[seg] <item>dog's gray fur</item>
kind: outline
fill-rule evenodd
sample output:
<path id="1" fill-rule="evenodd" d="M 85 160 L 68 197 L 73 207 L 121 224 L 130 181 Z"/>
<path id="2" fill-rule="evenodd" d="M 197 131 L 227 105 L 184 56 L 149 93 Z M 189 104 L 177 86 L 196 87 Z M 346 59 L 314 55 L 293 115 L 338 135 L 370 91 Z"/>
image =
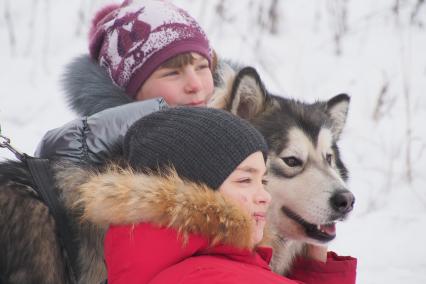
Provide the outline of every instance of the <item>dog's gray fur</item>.
<path id="1" fill-rule="evenodd" d="M 273 209 L 283 206 L 276 184 L 282 184 L 283 188 L 291 183 L 292 178 L 287 176 L 283 168 L 281 155 L 290 142 L 289 135 L 291 129 L 299 129 L 315 148 L 321 129 L 330 129 L 333 134 L 332 148 L 335 166 L 327 169 L 323 169 L 323 176 L 329 177 L 326 184 L 332 190 L 344 185 L 343 180 L 347 179 L 347 171 L 339 157 L 336 142 L 344 125 L 349 98 L 344 95 L 336 97 L 327 102 L 319 102 L 311 105 L 274 96 L 267 92 L 254 69 L 244 69 L 239 72 L 224 65 L 219 68 L 215 78 L 218 86 L 215 100 L 211 102 L 212 106 L 226 109 L 249 120 L 265 136 L 270 148 L 270 156 L 268 164 L 270 175 L 270 188 L 273 198 Z M 7 161 L 0 165 L 0 283 L 70 283 L 70 274 L 66 264 L 66 257 L 58 242 L 54 221 L 48 212 L 47 208 L 39 199 L 32 188 L 33 184 L 26 168 L 21 162 Z M 90 224 L 78 222 L 80 213 L 69 209 L 76 198 L 75 187 L 86 180 L 90 170 L 65 163 L 57 163 L 54 167 L 56 186 L 68 212 L 74 222 L 74 229 L 77 234 L 81 249 L 79 253 L 80 267 L 79 283 L 98 283 L 107 278 L 103 260 L 103 237 L 105 228 L 97 228 Z M 68 79 L 66 86 L 70 95 L 68 99 L 73 108 L 83 115 L 89 115 L 100 110 L 128 102 L 127 96 L 121 94 L 118 99 L 113 92 L 118 91 L 106 79 L 95 66 L 84 66 L 84 58 L 80 58 L 80 65 L 68 72 L 73 73 L 74 79 Z M 293 234 L 280 227 L 280 223 L 290 219 L 279 210 L 272 213 L 273 228 L 276 235 L 274 264 L 274 269 L 280 273 L 286 272 L 290 266 L 292 258 L 301 253 L 304 242 L 318 242 L 311 239 L 302 231 Z M 83 80 L 85 68 L 94 68 L 94 76 L 100 75 L 106 90 L 93 92 L 92 88 L 84 85 L 78 80 Z M 340 215 L 323 221 L 345 217 Z M 104 91 L 110 94 L 102 98 Z"/>

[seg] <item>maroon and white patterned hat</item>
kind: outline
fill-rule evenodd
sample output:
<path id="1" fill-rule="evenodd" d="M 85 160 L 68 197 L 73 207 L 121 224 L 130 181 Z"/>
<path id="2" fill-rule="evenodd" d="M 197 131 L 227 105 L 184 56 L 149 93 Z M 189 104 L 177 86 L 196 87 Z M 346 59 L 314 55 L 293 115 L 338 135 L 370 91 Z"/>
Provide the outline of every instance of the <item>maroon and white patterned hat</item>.
<path id="1" fill-rule="evenodd" d="M 148 77 L 164 62 L 179 54 L 189 52 L 196 52 L 203 56 L 211 63 L 212 52 L 206 35 L 197 22 L 185 11 L 168 2 L 159 0 L 128 0 L 119 5 L 109 5 L 98 12 L 93 21 L 93 25 L 89 35 L 89 48 L 91 57 L 99 62 L 101 66 L 105 68 L 114 83 L 125 90 L 130 97 L 135 98 L 138 91 Z"/>

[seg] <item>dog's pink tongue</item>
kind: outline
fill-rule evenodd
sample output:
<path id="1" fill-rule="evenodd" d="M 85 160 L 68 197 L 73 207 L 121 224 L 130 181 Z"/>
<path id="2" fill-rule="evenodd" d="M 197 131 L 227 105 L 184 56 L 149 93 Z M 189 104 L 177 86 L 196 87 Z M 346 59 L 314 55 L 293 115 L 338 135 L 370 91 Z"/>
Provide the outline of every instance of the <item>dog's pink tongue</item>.
<path id="1" fill-rule="evenodd" d="M 329 235 L 335 235 L 336 233 L 336 228 L 334 223 L 332 224 L 320 225 L 320 227 L 321 231 L 322 231 L 328 234 Z"/>

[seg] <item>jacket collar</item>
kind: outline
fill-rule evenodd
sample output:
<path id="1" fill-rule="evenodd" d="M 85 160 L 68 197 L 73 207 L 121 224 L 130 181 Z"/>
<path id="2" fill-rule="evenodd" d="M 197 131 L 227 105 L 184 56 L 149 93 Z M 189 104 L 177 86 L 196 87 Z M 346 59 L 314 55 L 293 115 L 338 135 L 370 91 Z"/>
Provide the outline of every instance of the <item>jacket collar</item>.
<path id="1" fill-rule="evenodd" d="M 211 189 L 204 185 L 192 183 L 180 179 L 175 171 L 170 171 L 161 176 L 139 173 L 116 167 L 112 167 L 105 172 L 92 174 L 88 180 L 77 188 L 79 198 L 73 205 L 83 213 L 83 219 L 105 227 L 116 224 L 125 224 L 150 223 L 163 227 L 167 227 L 177 230 L 183 237 L 184 241 L 192 234 L 201 235 L 206 238 L 211 246 L 218 244 L 234 247 L 240 249 L 254 249 L 251 238 L 252 220 L 249 215 L 220 193 Z"/>

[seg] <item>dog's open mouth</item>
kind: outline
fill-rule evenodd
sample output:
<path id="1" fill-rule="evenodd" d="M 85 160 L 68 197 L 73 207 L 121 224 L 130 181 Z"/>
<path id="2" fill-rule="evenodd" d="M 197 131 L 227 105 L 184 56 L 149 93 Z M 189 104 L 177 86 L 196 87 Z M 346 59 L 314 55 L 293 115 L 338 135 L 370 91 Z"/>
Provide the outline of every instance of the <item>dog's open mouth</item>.
<path id="1" fill-rule="evenodd" d="M 303 227 L 307 236 L 313 239 L 323 242 L 328 242 L 332 240 L 336 237 L 336 233 L 335 222 L 332 222 L 324 224 L 312 224 L 308 222 L 298 215 L 289 209 L 283 206 L 281 209 L 284 214 L 290 218 L 295 221 Z"/>

